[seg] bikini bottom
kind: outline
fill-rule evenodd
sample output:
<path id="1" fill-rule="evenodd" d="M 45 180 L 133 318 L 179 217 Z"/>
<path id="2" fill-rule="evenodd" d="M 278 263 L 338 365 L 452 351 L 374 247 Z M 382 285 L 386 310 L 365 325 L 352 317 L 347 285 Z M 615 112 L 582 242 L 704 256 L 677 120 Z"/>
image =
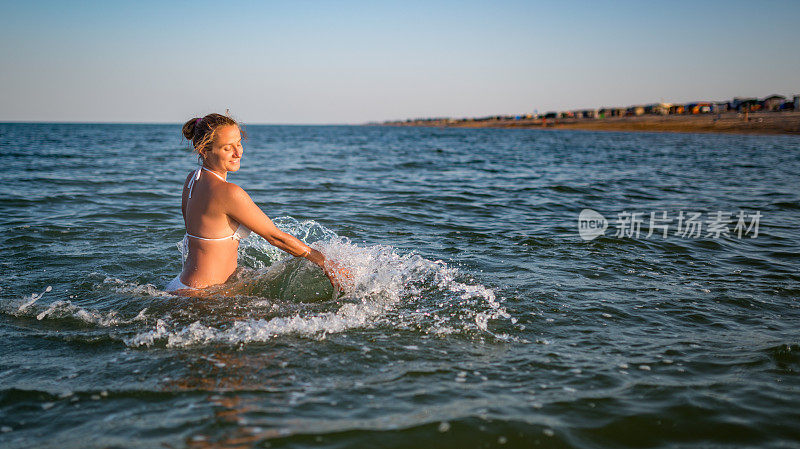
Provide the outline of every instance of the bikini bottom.
<path id="1" fill-rule="evenodd" d="M 187 289 L 194 290 L 198 290 L 197 288 L 191 287 L 184 284 L 180 279 L 180 274 L 167 284 L 164 290 L 168 292 L 174 292 L 174 291 Z"/>

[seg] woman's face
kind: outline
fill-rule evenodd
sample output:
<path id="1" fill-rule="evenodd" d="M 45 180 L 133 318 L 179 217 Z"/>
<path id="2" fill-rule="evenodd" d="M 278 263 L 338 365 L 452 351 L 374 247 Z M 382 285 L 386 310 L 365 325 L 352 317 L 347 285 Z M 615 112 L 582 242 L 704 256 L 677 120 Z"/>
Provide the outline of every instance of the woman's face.
<path id="1" fill-rule="evenodd" d="M 213 143 L 210 151 L 207 151 L 204 157 L 204 164 L 210 168 L 217 171 L 221 171 L 236 172 L 240 167 L 240 162 L 243 152 L 242 140 L 240 131 L 238 126 L 230 125 L 226 125 L 217 129 Z"/>

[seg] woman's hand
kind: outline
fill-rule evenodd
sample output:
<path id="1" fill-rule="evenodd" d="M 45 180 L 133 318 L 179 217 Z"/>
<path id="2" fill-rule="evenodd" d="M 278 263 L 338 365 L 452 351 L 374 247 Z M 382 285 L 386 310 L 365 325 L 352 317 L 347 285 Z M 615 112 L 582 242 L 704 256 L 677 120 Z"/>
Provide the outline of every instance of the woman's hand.
<path id="1" fill-rule="evenodd" d="M 309 254 L 305 256 L 308 260 L 318 265 L 323 271 L 328 278 L 335 290 L 340 292 L 343 291 L 342 282 L 352 281 L 353 276 L 349 269 L 343 266 L 338 262 L 328 259 L 320 252 L 312 248 L 309 249 Z"/>
<path id="2" fill-rule="evenodd" d="M 338 292 L 343 292 L 343 289 L 341 285 L 336 278 L 335 275 L 328 270 L 324 269 L 323 271 L 328 278 L 330 282 L 333 287 L 335 292 L 340 293 Z"/>
<path id="3" fill-rule="evenodd" d="M 339 291 L 344 291 L 342 284 L 351 282 L 353 278 L 351 271 L 346 267 L 335 261 L 327 260 L 323 269 L 326 275 L 335 289 Z"/>

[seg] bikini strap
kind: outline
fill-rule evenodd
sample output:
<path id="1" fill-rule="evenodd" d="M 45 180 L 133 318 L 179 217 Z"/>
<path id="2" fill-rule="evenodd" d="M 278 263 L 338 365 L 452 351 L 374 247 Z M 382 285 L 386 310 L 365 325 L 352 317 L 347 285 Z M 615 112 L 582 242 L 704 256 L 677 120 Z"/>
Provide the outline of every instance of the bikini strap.
<path id="1" fill-rule="evenodd" d="M 191 200 L 193 187 L 195 183 L 199 178 L 201 173 L 201 168 L 196 169 L 195 171 L 192 175 L 187 186 L 189 193 L 188 198 Z"/>
<path id="2" fill-rule="evenodd" d="M 193 238 L 200 240 L 211 241 L 219 241 L 231 239 L 235 239 L 236 234 L 235 233 L 232 235 L 227 237 L 217 238 L 206 238 L 186 233 L 184 238 L 190 237 Z"/>
<path id="3" fill-rule="evenodd" d="M 202 170 L 204 170 L 211 173 L 217 177 L 224 182 L 227 182 L 222 176 L 211 170 L 203 166 L 201 166 L 193 173 L 189 181 L 187 188 L 189 189 L 189 193 L 188 198 L 191 200 L 193 187 L 196 181 L 199 180 Z"/>
<path id="4" fill-rule="evenodd" d="M 207 171 L 211 173 L 224 182 L 227 182 L 226 179 L 217 173 L 211 170 L 206 168 L 207 167 L 202 166 L 201 169 Z"/>

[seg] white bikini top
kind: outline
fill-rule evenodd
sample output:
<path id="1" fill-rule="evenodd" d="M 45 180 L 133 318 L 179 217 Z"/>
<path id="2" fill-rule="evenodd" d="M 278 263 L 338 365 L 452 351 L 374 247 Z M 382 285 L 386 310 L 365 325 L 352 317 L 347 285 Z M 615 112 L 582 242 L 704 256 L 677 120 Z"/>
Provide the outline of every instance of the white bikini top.
<path id="1" fill-rule="evenodd" d="M 238 241 L 247 237 L 252 231 L 240 223 L 235 232 L 230 237 L 214 238 L 207 238 L 193 235 L 186 233 L 184 237 L 191 237 L 199 240 L 212 241 L 221 241 L 231 239 Z M 188 198 L 191 199 L 193 187 L 196 181 L 199 180 L 201 173 L 203 170 L 213 174 L 214 175 L 224 182 L 228 182 L 221 176 L 213 171 L 201 166 L 201 167 L 196 170 L 190 179 L 188 184 L 189 194 Z"/>

